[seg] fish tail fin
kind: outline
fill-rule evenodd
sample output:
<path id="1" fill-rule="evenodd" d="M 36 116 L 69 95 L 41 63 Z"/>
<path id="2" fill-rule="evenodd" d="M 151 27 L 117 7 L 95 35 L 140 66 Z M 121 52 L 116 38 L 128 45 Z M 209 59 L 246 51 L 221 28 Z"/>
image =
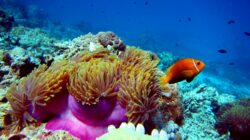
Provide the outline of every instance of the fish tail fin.
<path id="1" fill-rule="evenodd" d="M 160 82 L 161 86 L 166 86 L 164 85 L 169 84 L 170 78 L 167 76 L 165 76 L 161 78 Z"/>

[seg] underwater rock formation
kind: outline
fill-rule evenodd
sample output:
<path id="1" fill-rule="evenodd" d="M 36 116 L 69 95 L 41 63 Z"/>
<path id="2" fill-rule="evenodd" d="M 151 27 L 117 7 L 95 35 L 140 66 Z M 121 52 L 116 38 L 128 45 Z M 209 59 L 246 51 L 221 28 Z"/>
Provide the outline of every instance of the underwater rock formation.
<path id="1" fill-rule="evenodd" d="M 220 133 L 221 134 L 227 134 L 229 131 L 230 133 L 230 138 L 235 140 L 242 139 L 240 140 L 245 140 L 249 139 L 250 135 L 250 99 L 241 99 L 241 100 L 231 103 L 226 104 L 222 106 L 216 114 L 217 117 L 216 128 Z"/>
<path id="2" fill-rule="evenodd" d="M 10 31 L 13 26 L 14 26 L 15 22 L 14 17 L 10 15 L 9 15 L 4 11 L 0 10 L 0 32 L 6 32 Z"/>

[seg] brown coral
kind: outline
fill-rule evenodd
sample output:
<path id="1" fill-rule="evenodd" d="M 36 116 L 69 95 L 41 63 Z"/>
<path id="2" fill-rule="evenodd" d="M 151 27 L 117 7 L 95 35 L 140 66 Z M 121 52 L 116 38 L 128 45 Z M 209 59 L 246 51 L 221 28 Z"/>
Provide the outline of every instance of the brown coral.
<path id="1" fill-rule="evenodd" d="M 110 48 L 114 50 L 113 51 L 117 52 L 121 52 L 125 51 L 126 47 L 126 46 L 119 37 L 115 35 L 115 33 L 108 31 L 110 32 L 102 32 L 98 33 L 97 37 L 100 44 L 104 46 L 106 48 L 110 47 L 109 46 L 113 48 Z"/>
<path id="2" fill-rule="evenodd" d="M 85 62 L 79 63 L 72 73 L 70 77 L 70 82 L 68 86 L 68 89 L 71 95 L 73 95 L 77 101 L 82 103 L 84 105 L 92 105 L 97 103 L 101 97 L 108 97 L 115 96 L 117 92 L 117 82 L 120 76 L 120 62 L 116 60 L 112 61 L 108 61 L 96 59 L 94 59 L 87 62 Z"/>

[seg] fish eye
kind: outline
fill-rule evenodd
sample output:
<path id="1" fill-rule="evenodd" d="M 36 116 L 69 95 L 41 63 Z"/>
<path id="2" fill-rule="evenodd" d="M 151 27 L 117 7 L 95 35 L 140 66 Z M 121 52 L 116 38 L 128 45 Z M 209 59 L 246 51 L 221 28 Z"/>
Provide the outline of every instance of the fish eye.
<path id="1" fill-rule="evenodd" d="M 200 62 L 197 62 L 197 65 L 200 65 Z"/>

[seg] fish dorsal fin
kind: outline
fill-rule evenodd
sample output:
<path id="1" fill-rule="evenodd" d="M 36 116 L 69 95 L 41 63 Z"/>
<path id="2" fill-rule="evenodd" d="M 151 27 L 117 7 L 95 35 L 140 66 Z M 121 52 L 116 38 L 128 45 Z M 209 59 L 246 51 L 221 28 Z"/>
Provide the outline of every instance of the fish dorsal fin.
<path id="1" fill-rule="evenodd" d="M 189 79 L 193 77 L 193 71 L 191 70 L 185 70 L 180 73 L 187 79 Z"/>

